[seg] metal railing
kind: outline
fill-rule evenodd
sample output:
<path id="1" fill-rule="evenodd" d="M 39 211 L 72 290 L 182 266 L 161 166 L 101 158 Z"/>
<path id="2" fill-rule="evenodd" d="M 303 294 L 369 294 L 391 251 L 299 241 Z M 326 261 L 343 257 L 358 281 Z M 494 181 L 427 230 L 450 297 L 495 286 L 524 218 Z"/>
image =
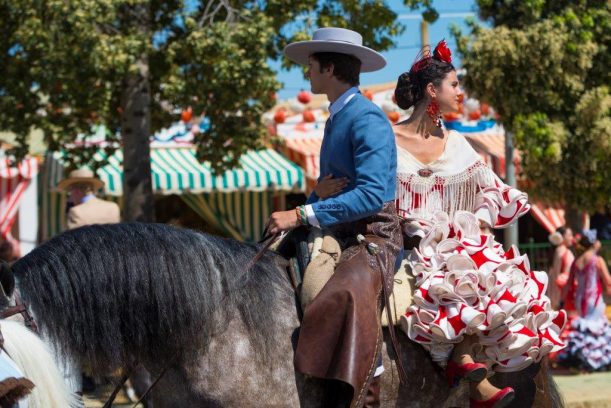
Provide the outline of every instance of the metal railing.
<path id="1" fill-rule="evenodd" d="M 543 271 L 548 271 L 552 257 L 552 245 L 549 243 L 537 243 L 532 240 L 530 242 L 519 244 L 518 248 L 521 254 L 527 254 L 530 262 L 531 269 Z M 608 264 L 611 263 L 611 241 L 607 240 L 608 241 L 601 241 L 602 246 L 599 254 L 606 260 Z"/>

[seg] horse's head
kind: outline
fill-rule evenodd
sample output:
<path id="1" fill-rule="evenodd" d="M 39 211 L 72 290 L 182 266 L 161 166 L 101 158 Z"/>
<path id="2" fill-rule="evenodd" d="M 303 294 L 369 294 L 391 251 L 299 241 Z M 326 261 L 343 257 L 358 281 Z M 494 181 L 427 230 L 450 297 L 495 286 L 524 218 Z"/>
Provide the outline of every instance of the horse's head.
<path id="1" fill-rule="evenodd" d="M 8 263 L 4 261 L 0 261 L 0 310 L 10 305 L 11 298 L 12 298 L 15 287 L 15 279 L 12 271 Z"/>

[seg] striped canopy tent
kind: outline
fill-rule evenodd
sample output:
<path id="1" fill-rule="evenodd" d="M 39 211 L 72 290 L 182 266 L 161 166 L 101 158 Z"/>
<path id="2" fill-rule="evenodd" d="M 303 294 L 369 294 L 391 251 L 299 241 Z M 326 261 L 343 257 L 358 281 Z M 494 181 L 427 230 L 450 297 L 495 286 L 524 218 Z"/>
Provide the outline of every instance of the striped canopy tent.
<path id="1" fill-rule="evenodd" d="M 208 163 L 201 163 L 197 160 L 195 147 L 181 147 L 160 147 L 151 149 L 151 164 L 153 188 L 155 194 L 163 195 L 178 194 L 184 202 L 206 221 L 233 238 L 250 241 L 259 239 L 263 231 L 265 223 L 271 212 L 283 208 L 285 195 L 289 192 L 303 192 L 305 188 L 305 176 L 303 170 L 272 149 L 250 151 L 241 156 L 239 166 L 216 175 Z M 47 154 L 46 167 L 46 186 L 49 192 L 43 205 L 44 210 L 43 219 L 45 236 L 49 237 L 61 231 L 65 223 L 65 195 L 55 190 L 55 186 L 65 176 L 61 153 Z M 123 194 L 122 151 L 118 150 L 109 158 L 100 150 L 96 155 L 97 160 L 107 160 L 108 164 L 97 171 L 97 175 L 105 183 L 104 194 L 109 198 L 119 202 Z"/>
<path id="2" fill-rule="evenodd" d="M 18 247 L 19 242 L 12 237 L 11 230 L 16 220 L 19 209 L 22 203 L 22 199 L 24 194 L 38 173 L 38 162 L 36 158 L 28 157 L 19 162 L 15 162 L 12 158 L 6 156 L 3 151 L 0 154 L 0 234 L 1 238 L 12 242 L 14 246 Z"/>

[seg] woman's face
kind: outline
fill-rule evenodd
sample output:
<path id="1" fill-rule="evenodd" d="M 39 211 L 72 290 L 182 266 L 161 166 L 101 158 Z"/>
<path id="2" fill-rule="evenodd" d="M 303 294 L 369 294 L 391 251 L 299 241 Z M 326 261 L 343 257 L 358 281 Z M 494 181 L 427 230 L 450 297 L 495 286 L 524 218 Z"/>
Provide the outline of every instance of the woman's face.
<path id="1" fill-rule="evenodd" d="M 436 98 L 439 104 L 441 112 L 444 113 L 456 112 L 459 108 L 459 96 L 462 92 L 459 86 L 459 82 L 457 76 L 456 71 L 450 71 L 445 77 L 438 88 L 436 88 Z"/>
<path id="2" fill-rule="evenodd" d="M 572 230 L 569 228 L 567 228 L 565 232 L 563 237 L 564 239 L 564 244 L 567 246 L 572 246 L 574 243 L 574 238 Z"/>

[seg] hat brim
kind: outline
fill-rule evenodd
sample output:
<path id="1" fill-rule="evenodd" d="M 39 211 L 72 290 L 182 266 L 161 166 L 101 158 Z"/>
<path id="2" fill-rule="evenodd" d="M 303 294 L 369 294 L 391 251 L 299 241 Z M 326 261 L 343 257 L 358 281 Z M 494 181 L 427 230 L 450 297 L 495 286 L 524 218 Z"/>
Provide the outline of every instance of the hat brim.
<path id="1" fill-rule="evenodd" d="M 341 53 L 351 55 L 357 58 L 361 61 L 361 72 L 373 72 L 381 69 L 386 66 L 386 59 L 379 53 L 367 47 L 349 43 L 337 41 L 332 41 L 313 40 L 297 42 L 287 45 L 284 50 L 284 54 L 290 59 L 295 62 L 302 65 L 307 65 L 309 57 L 314 53 L 321 52 L 330 52 Z"/>
<path id="2" fill-rule="evenodd" d="M 57 188 L 59 190 L 67 190 L 71 185 L 78 184 L 90 184 L 95 192 L 100 189 L 104 186 L 104 182 L 97 178 L 83 177 L 77 177 L 75 178 L 70 178 L 62 180 L 58 183 Z"/>

